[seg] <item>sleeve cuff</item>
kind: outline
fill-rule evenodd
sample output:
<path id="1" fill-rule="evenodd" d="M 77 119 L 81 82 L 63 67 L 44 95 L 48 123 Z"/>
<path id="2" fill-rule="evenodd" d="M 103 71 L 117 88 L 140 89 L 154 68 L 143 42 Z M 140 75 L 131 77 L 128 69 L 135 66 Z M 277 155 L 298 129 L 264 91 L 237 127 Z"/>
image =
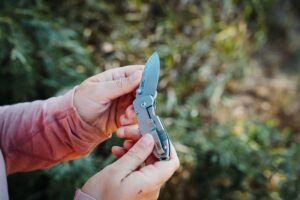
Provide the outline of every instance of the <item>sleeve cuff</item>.
<path id="1" fill-rule="evenodd" d="M 87 194 L 83 192 L 79 189 L 78 188 L 75 194 L 74 200 L 96 200 L 96 199 Z"/>

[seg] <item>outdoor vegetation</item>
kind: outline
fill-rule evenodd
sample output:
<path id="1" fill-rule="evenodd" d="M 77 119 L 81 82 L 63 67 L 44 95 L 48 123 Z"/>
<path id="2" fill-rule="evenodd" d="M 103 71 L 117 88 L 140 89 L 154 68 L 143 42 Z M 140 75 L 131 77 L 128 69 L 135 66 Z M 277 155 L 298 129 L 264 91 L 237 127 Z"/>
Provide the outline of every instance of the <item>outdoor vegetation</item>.
<path id="1" fill-rule="evenodd" d="M 133 64 L 143 64 L 153 51 L 157 51 L 161 59 L 161 70 L 158 97 L 157 110 L 164 122 L 180 157 L 181 165 L 180 169 L 161 191 L 160 200 L 180 200 L 207 199 L 211 200 L 236 199 L 284 199 L 293 200 L 300 199 L 300 22 L 300 0 L 182 0 L 178 1 L 164 0 L 152 1 L 130 0 L 121 1 L 113 0 L 0 0 L 0 105 L 4 105 L 47 98 L 61 94 L 90 76 L 108 69 Z M 72 199 L 75 190 L 79 187 L 92 175 L 116 159 L 110 152 L 111 146 L 123 142 L 114 137 L 99 146 L 88 156 L 77 160 L 63 163 L 49 169 L 26 173 L 15 174 L 8 177 L 9 191 L 11 200 Z"/>

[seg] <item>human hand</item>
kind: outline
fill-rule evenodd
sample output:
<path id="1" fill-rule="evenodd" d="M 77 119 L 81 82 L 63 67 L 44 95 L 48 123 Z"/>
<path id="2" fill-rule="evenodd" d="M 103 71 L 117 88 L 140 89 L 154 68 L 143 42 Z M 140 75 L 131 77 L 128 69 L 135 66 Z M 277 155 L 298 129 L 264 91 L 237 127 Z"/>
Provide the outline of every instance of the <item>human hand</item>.
<path id="1" fill-rule="evenodd" d="M 80 117 L 89 124 L 98 128 L 104 133 L 109 134 L 115 131 L 120 125 L 119 118 L 122 122 L 122 114 L 127 110 L 133 110 L 131 105 L 135 95 L 135 90 L 138 86 L 140 82 L 144 65 L 132 65 L 124 67 L 112 69 L 96 75 L 89 78 L 83 82 L 76 88 L 74 96 L 74 105 Z M 132 117 L 131 121 L 125 121 L 122 123 L 134 124 L 136 119 Z"/>
<path id="2" fill-rule="evenodd" d="M 123 147 L 117 146 L 113 146 L 111 150 L 113 155 L 114 155 L 119 158 L 123 156 L 126 152 L 130 150 L 132 147 L 142 136 L 140 132 L 137 124 L 130 125 L 122 124 L 121 123 L 122 127 L 121 127 L 117 130 L 116 134 L 118 138 L 123 138 L 127 139 L 123 141 Z M 155 163 L 155 162 L 159 160 L 153 155 L 155 154 L 150 154 L 145 161 L 145 163 L 146 165 Z M 126 112 L 126 113 L 123 117 L 127 120 L 126 121 L 134 120 L 132 119 L 136 117 L 136 113 L 135 115 L 134 111 L 132 115 L 126 114 L 132 112 Z"/>
<path id="3" fill-rule="evenodd" d="M 158 198 L 161 186 L 169 179 L 179 166 L 179 160 L 172 144 L 171 147 L 171 157 L 169 161 L 154 161 L 143 166 L 141 166 L 144 162 L 152 153 L 154 145 L 154 140 L 152 136 L 148 134 L 146 134 L 129 149 L 127 153 L 121 155 L 122 157 L 112 164 L 108 166 L 88 180 L 83 187 L 82 191 L 95 198 L 100 200 L 104 199 L 115 200 L 154 200 Z M 128 129 L 128 135 L 135 135 Z M 137 129 L 130 129 L 133 130 Z"/>

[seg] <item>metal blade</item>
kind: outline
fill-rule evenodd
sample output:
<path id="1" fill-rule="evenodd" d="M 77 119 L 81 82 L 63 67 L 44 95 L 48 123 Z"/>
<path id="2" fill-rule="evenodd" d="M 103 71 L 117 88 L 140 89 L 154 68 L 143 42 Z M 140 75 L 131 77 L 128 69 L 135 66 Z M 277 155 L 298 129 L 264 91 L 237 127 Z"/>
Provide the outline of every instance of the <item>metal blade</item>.
<path id="1" fill-rule="evenodd" d="M 157 87 L 159 78 L 160 68 L 160 63 L 158 55 L 156 51 L 155 53 L 153 53 L 147 61 L 144 69 L 142 78 L 138 92 L 139 94 L 144 95 L 150 95 L 154 97 L 155 99 L 156 95 Z"/>

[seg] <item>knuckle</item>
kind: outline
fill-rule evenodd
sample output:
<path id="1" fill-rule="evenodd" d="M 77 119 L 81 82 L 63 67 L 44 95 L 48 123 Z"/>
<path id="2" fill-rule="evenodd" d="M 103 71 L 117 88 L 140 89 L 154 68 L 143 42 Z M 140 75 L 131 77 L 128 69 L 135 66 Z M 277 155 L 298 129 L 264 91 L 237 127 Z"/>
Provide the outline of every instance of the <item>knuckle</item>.
<path id="1" fill-rule="evenodd" d="M 122 79 L 115 80 L 117 81 L 115 82 L 117 87 L 119 88 L 123 88 L 124 86 L 124 79 L 120 78 Z"/>

